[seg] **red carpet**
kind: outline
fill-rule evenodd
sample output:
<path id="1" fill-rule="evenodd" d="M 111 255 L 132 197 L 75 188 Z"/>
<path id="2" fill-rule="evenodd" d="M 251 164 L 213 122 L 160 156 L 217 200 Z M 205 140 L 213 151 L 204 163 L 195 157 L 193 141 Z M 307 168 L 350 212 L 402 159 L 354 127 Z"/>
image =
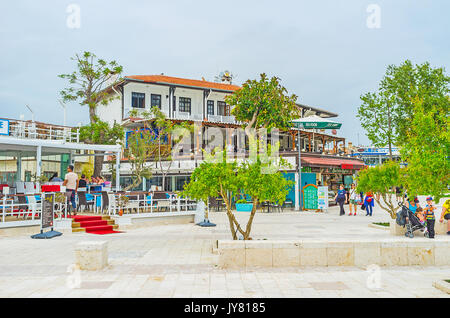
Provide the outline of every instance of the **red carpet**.
<path id="1" fill-rule="evenodd" d="M 80 227 L 85 228 L 86 233 L 102 235 L 107 234 L 117 233 L 121 233 L 121 231 L 117 231 L 113 230 L 113 225 L 108 225 L 108 221 L 102 219 L 102 216 L 89 216 L 82 215 L 73 217 L 74 221 L 80 223 Z"/>

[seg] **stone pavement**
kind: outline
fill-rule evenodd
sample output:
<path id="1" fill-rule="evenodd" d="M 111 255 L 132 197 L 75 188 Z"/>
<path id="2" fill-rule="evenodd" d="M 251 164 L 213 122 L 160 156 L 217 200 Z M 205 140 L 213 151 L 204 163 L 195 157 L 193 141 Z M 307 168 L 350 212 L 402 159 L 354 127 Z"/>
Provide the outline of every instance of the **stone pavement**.
<path id="1" fill-rule="evenodd" d="M 276 269 L 271 268 L 228 270 L 218 268 L 218 255 L 213 253 L 213 243 L 218 239 L 229 239 L 228 220 L 223 212 L 210 213 L 210 220 L 219 225 L 214 228 L 203 228 L 190 224 L 156 226 L 131 230 L 120 234 L 101 236 L 82 233 L 67 234 L 51 240 L 33 240 L 27 235 L 0 238 L 0 297 L 263 297 L 450 297 L 432 286 L 434 280 L 450 278 L 450 267 L 384 267 L 380 268 L 334 267 L 303 267 Z M 376 209 L 372 218 L 361 215 L 355 216 L 339 216 L 334 206 L 328 213 L 322 214 L 312 212 L 294 213 L 257 213 L 252 231 L 254 239 L 294 239 L 331 240 L 394 239 L 387 231 L 368 227 L 369 222 L 389 222 L 387 213 Z M 95 272 L 79 271 L 74 268 L 74 245 L 81 241 L 108 241 L 109 267 Z M 238 218 L 245 221 L 249 214 L 239 213 Z M 438 236 L 436 240 L 449 240 L 447 236 Z M 418 237 L 413 240 L 427 240 Z"/>

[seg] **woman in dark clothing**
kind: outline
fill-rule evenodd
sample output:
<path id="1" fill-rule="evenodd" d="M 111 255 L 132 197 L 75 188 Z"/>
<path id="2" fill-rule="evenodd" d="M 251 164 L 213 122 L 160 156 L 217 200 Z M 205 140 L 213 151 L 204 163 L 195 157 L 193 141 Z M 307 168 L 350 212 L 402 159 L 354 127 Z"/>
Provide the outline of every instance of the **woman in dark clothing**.
<path id="1" fill-rule="evenodd" d="M 343 186 L 341 183 L 340 188 L 337 192 L 336 196 L 335 197 L 335 201 L 339 204 L 340 208 L 340 216 L 345 215 L 344 206 L 345 202 L 348 202 L 348 194 L 344 189 L 344 184 Z"/>

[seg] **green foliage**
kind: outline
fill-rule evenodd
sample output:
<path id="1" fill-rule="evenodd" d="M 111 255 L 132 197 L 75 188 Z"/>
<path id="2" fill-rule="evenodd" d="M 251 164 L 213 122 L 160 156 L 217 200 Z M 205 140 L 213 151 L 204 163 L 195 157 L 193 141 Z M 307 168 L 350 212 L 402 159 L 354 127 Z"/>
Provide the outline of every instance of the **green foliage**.
<path id="1" fill-rule="evenodd" d="M 108 123 L 97 119 L 93 122 L 80 128 L 80 141 L 90 144 L 107 144 L 114 145 L 119 143 L 123 140 L 124 136 L 124 130 L 122 126 L 116 123 L 115 122 L 111 128 Z"/>
<path id="2" fill-rule="evenodd" d="M 396 211 L 400 208 L 395 202 L 396 195 L 395 191 L 395 187 L 403 184 L 403 178 L 404 172 L 400 167 L 398 163 L 393 161 L 388 161 L 381 165 L 361 170 L 357 178 L 357 192 L 365 192 L 363 193 L 371 192 L 375 194 L 375 201 L 379 204 L 381 208 L 387 211 L 394 220 L 396 216 Z"/>
<path id="3" fill-rule="evenodd" d="M 49 178 L 44 175 L 43 174 L 39 176 L 38 177 L 36 173 L 32 175 L 32 178 L 33 182 L 44 183 L 44 182 L 48 182 L 49 180 Z"/>
<path id="4" fill-rule="evenodd" d="M 392 160 L 392 146 L 396 144 L 398 137 L 398 133 L 396 125 L 398 115 L 396 106 L 391 96 L 385 92 L 379 92 L 378 94 L 372 93 L 368 93 L 360 97 L 363 103 L 358 109 L 357 119 L 359 117 L 362 127 L 367 131 L 367 136 L 372 143 L 373 146 L 380 147 L 388 146 L 390 150 L 390 156 Z"/>
<path id="5" fill-rule="evenodd" d="M 431 106 L 425 104 L 423 100 L 416 98 L 414 102 L 414 114 L 411 119 L 411 126 L 405 138 L 405 142 L 401 150 L 402 157 L 407 163 L 406 186 L 409 196 L 415 196 L 421 194 L 431 195 L 435 198 L 436 202 L 445 195 L 448 191 L 447 187 L 450 182 L 450 161 L 449 157 L 450 151 L 450 134 L 449 129 L 450 125 L 449 112 L 450 101 L 448 98 Z"/>
<path id="6" fill-rule="evenodd" d="M 150 128 L 158 132 L 157 137 L 147 141 L 148 146 L 152 148 L 152 156 L 147 159 L 160 163 L 159 165 L 163 180 L 162 184 L 163 190 L 165 187 L 165 178 L 172 164 L 172 150 L 171 143 L 173 142 L 176 144 L 180 142 L 185 136 L 193 131 L 193 125 L 188 122 L 176 123 L 168 119 L 164 113 L 157 107 L 153 107 L 148 111 L 143 111 L 139 112 L 136 110 L 129 111 L 129 116 L 134 117 L 142 117 L 147 120 L 144 123 L 144 128 Z M 169 165 L 163 165 L 161 161 L 169 161 Z"/>
<path id="7" fill-rule="evenodd" d="M 59 93 L 65 102 L 75 101 L 79 100 L 81 105 L 89 106 L 91 123 L 95 121 L 95 109 L 99 104 L 106 105 L 111 101 L 117 97 L 113 97 L 110 93 L 105 90 L 107 83 L 113 85 L 119 82 L 119 76 L 122 72 L 123 68 L 115 61 L 108 62 L 99 58 L 93 53 L 85 51 L 83 54 L 77 54 L 71 58 L 77 63 L 75 71 L 69 74 L 62 74 L 57 76 L 68 81 L 70 86 Z M 112 83 L 108 83 L 113 75 L 117 75 L 117 79 Z"/>
<path id="8" fill-rule="evenodd" d="M 155 138 L 155 133 L 151 130 L 137 130 L 128 136 L 128 147 L 125 151 L 125 156 L 131 165 L 132 179 L 132 183 L 125 188 L 125 191 L 132 189 L 138 186 L 142 183 L 142 178 L 149 179 L 152 175 L 151 167 L 147 163 L 154 154 L 156 150 L 156 147 L 153 141 Z"/>
<path id="9" fill-rule="evenodd" d="M 242 85 L 242 88 L 227 96 L 224 100 L 230 105 L 235 106 L 231 113 L 235 116 L 238 121 L 247 122 L 247 128 L 266 128 L 270 130 L 272 128 L 287 129 L 291 127 L 291 122 L 292 118 L 298 115 L 298 108 L 296 105 L 297 95 L 292 95 L 288 96 L 286 88 L 280 85 L 280 79 L 276 77 L 269 79 L 264 73 L 260 75 L 260 80 L 249 80 Z"/>
<path id="10" fill-rule="evenodd" d="M 262 163 L 259 159 L 255 161 L 248 161 L 238 165 L 236 161 L 229 161 L 226 156 L 225 152 L 217 151 L 223 160 L 215 160 L 211 155 L 198 167 L 193 172 L 190 183 L 185 185 L 182 195 L 188 197 L 206 202 L 209 197 L 222 197 L 227 209 L 227 215 L 229 219 L 230 229 L 233 239 L 237 239 L 236 234 L 238 230 L 243 236 L 245 240 L 250 238 L 251 227 L 258 203 L 266 201 L 282 204 L 291 187 L 294 182 L 284 179 L 280 171 L 281 163 L 276 164 L 271 162 L 267 163 Z M 245 193 L 251 196 L 253 203 L 253 207 L 245 230 L 243 230 L 233 214 L 232 207 L 232 201 L 233 197 L 242 195 L 240 193 Z M 273 173 L 263 173 L 270 170 Z M 275 167 L 271 170 L 269 166 Z"/>
<path id="11" fill-rule="evenodd" d="M 380 83 L 378 91 L 374 93 L 368 93 L 361 96 L 362 104 L 359 108 L 357 117 L 361 120 L 361 125 L 366 131 L 368 137 L 374 146 L 388 146 L 397 145 L 401 147 L 406 141 L 409 131 L 413 126 L 411 121 L 414 117 L 414 100 L 418 97 L 422 100 L 424 111 L 432 110 L 435 105 L 442 105 L 448 103 L 449 85 L 450 78 L 446 76 L 443 68 L 432 68 L 428 62 L 420 65 L 414 65 L 408 60 L 407 60 L 399 66 L 392 65 L 388 66 L 385 75 Z"/>

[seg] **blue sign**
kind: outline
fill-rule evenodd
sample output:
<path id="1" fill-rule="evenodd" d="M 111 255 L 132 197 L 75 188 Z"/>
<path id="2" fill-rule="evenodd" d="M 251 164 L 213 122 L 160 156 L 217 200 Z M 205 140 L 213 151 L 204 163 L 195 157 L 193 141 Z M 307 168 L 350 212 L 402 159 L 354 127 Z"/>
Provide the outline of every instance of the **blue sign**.
<path id="1" fill-rule="evenodd" d="M 0 135 L 9 135 L 9 120 L 5 119 L 0 119 Z"/>

